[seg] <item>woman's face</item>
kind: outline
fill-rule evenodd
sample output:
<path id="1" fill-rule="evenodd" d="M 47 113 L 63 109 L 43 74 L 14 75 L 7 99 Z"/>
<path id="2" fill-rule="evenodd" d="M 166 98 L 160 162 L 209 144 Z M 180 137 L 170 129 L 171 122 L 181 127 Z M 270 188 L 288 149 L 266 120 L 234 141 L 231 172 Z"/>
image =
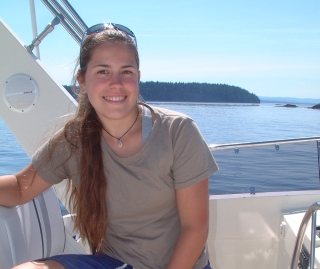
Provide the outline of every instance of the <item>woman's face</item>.
<path id="1" fill-rule="evenodd" d="M 87 93 L 90 102 L 94 108 L 98 116 L 102 122 L 106 122 L 106 120 L 120 120 L 132 116 L 132 112 L 136 116 L 136 100 L 138 99 L 139 91 L 139 83 L 140 73 L 135 59 L 135 55 L 128 45 L 121 43 L 115 44 L 101 44 L 94 50 L 90 60 L 88 63 L 85 75 L 78 78 L 79 84 L 83 93 Z"/>

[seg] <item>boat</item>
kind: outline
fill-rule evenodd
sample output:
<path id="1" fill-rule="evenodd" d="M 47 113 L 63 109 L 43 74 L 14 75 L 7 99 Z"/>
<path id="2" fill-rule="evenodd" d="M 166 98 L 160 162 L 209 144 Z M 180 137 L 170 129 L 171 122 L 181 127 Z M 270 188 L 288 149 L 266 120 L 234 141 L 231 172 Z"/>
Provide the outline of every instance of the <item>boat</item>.
<path id="1" fill-rule="evenodd" d="M 208 240 L 211 267 L 215 269 L 273 269 L 320 268 L 320 244 L 317 212 L 320 207 L 320 190 L 313 190 L 270 192 L 257 192 L 251 187 L 248 192 L 237 194 L 213 195 L 209 196 L 210 216 L 210 224 Z M 65 122 L 69 115 L 75 111 L 77 104 L 71 95 L 49 75 L 46 69 L 32 51 L 41 40 L 37 39 L 30 45 L 25 45 L 4 21 L 0 19 L 0 62 L 3 67 L 0 76 L 1 93 L 0 102 L 0 115 L 27 154 L 31 156 L 44 139 Z M 23 262 L 58 254 L 77 253 L 88 254 L 88 249 L 73 229 L 72 215 L 68 214 L 63 216 L 60 209 L 60 203 L 67 205 L 67 199 L 64 195 L 64 182 L 45 191 L 45 192 L 26 204 L 10 208 L 0 207 L 0 269 L 7 269 Z M 312 143 L 318 155 L 318 172 L 319 162 L 320 137 L 310 137 L 297 139 L 223 145 L 210 145 L 210 149 L 215 152 L 230 150 L 237 154 L 246 148 L 271 147 L 279 148 L 286 144 Z M 61 22 L 76 41 L 83 28 L 73 31 L 71 26 L 74 22 L 71 17 L 79 17 L 66 0 L 62 0 L 69 12 L 65 12 L 55 0 L 43 1 L 56 17 L 43 32 L 44 36 L 53 29 L 56 23 Z"/>

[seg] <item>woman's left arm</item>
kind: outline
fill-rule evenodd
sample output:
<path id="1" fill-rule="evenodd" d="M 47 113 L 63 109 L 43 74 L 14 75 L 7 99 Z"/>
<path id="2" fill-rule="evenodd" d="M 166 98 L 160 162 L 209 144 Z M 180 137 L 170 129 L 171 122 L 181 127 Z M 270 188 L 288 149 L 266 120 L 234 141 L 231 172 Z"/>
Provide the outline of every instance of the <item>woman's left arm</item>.
<path id="1" fill-rule="evenodd" d="M 181 224 L 181 233 L 169 263 L 167 269 L 176 269 L 185 268 L 183 269 L 193 268 L 204 248 L 208 236 L 209 220 L 209 209 L 208 186 L 208 177 L 198 183 L 189 187 L 176 190 L 176 198 Z"/>

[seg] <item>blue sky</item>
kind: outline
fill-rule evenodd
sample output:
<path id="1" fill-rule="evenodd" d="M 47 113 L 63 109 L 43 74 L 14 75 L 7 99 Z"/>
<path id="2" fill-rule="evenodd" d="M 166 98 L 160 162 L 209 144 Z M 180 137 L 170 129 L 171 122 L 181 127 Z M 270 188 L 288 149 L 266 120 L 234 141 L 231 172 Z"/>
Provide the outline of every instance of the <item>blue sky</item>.
<path id="1" fill-rule="evenodd" d="M 141 0 L 137 1 L 121 0 L 117 1 L 97 0 L 86 1 L 68 0 L 88 26 L 102 22 L 113 22 L 127 25 L 137 36 L 141 65 L 142 81 L 219 83 L 239 86 L 259 96 L 311 98 L 320 98 L 320 0 L 281 0 L 257 1 L 249 0 L 235 1 L 227 0 L 221 1 L 211 0 L 169 1 Z M 40 44 L 40 58 L 53 77 L 62 84 L 70 84 L 75 61 L 78 55 L 79 46 L 59 24 Z M 28 0 L 11 0 L 0 2 L 0 17 L 20 38 L 26 45 L 33 40 Z M 40 0 L 34 0 L 36 9 L 38 33 L 53 19 L 53 15 L 49 12 Z"/>

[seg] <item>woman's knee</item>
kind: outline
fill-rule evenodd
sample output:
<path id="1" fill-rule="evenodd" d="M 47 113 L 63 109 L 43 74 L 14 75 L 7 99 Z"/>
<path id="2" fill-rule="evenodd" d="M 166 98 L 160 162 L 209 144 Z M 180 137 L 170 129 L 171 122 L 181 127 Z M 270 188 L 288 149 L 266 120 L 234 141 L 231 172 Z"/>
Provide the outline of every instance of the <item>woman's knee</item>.
<path id="1" fill-rule="evenodd" d="M 59 263 L 55 261 L 49 260 L 45 260 L 43 261 L 34 261 L 21 264 L 14 267 L 11 269 L 67 269 Z"/>

